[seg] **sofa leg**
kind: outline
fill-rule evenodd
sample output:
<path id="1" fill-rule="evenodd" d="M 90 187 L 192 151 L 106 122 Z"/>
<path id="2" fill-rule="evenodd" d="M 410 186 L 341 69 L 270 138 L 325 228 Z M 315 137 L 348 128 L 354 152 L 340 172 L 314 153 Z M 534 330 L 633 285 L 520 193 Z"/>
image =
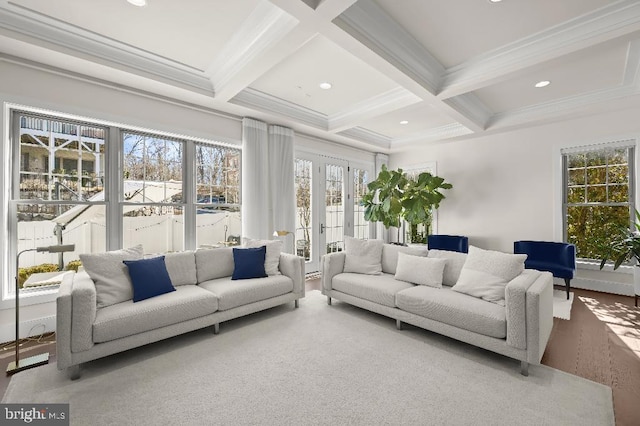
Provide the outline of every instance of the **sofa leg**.
<path id="1" fill-rule="evenodd" d="M 219 323 L 217 323 L 213 325 L 213 333 L 215 334 L 219 334 Z"/>
<path id="2" fill-rule="evenodd" d="M 67 377 L 71 380 L 76 380 L 80 378 L 81 374 L 81 370 L 80 365 L 73 365 L 75 366 L 68 367 L 66 370 Z"/>
<path id="3" fill-rule="evenodd" d="M 398 330 L 402 330 L 402 322 L 398 319 L 396 319 L 396 327 Z"/>
<path id="4" fill-rule="evenodd" d="M 328 305 L 332 305 L 332 301 L 330 296 L 327 296 L 327 303 Z"/>
<path id="5" fill-rule="evenodd" d="M 571 280 L 567 278 L 565 278 L 566 292 L 567 296 L 567 300 L 569 300 L 570 296 L 570 282 Z"/>
<path id="6" fill-rule="evenodd" d="M 296 299 L 294 302 L 294 307 L 297 308 L 299 307 L 299 299 Z"/>
<path id="7" fill-rule="evenodd" d="M 520 371 L 523 376 L 527 376 L 529 375 L 528 371 L 529 365 L 529 363 L 525 361 L 521 361 L 521 371 Z"/>

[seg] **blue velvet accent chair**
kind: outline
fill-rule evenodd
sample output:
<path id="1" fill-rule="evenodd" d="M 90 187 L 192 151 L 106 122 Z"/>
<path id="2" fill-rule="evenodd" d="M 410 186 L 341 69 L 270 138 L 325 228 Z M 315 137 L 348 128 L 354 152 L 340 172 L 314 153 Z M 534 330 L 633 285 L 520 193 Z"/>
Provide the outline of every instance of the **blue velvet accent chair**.
<path id="1" fill-rule="evenodd" d="M 434 249 L 451 251 L 464 253 L 468 253 L 468 249 L 469 245 L 468 241 L 468 237 L 464 236 L 446 235 L 429 235 L 427 241 L 428 245 L 428 249 Z"/>
<path id="2" fill-rule="evenodd" d="M 567 299 L 569 299 L 570 287 L 570 281 L 574 278 L 576 269 L 576 262 L 575 245 L 561 242 L 531 241 L 516 241 L 514 244 L 514 253 L 519 254 L 527 254 L 528 256 L 525 262 L 525 268 L 551 272 L 554 277 L 564 279 L 566 287 Z"/>

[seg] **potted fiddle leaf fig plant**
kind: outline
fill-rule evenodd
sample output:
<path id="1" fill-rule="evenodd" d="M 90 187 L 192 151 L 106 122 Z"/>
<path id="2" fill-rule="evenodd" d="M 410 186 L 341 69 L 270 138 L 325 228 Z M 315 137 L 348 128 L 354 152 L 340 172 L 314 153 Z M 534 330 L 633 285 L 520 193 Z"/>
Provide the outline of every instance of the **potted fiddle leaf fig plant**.
<path id="1" fill-rule="evenodd" d="M 442 178 L 427 172 L 422 172 L 414 179 L 410 179 L 404 190 L 402 202 L 403 211 L 402 216 L 406 220 L 410 227 L 410 238 L 412 243 L 426 243 L 426 238 L 429 234 L 433 216 L 433 210 L 438 209 L 441 201 L 446 198 L 440 190 L 447 189 L 451 189 L 452 185 L 448 183 Z M 420 225 L 424 225 L 424 232 L 420 233 L 418 229 Z"/>
<path id="2" fill-rule="evenodd" d="M 607 261 L 611 260 L 614 262 L 613 269 L 618 269 L 623 263 L 634 262 L 634 284 L 635 304 L 637 307 L 638 297 L 640 294 L 640 214 L 636 209 L 635 214 L 635 224 L 634 222 L 635 231 L 626 227 L 620 227 L 620 231 L 617 235 L 613 237 L 607 248 L 606 255 L 601 261 L 599 269 L 603 269 Z"/>
<path id="3" fill-rule="evenodd" d="M 421 173 L 415 178 L 408 178 L 402 169 L 388 170 L 384 164 L 377 178 L 368 184 L 368 192 L 363 196 L 362 201 L 365 211 L 365 220 L 372 222 L 382 222 L 387 229 L 392 226 L 398 228 L 398 242 L 400 242 L 401 220 L 405 220 L 409 223 L 411 228 L 412 242 L 423 242 L 428 234 L 431 223 L 433 209 L 437 209 L 440 203 L 445 197 L 440 190 L 453 188 L 451 184 L 445 182 L 444 179 L 426 172 Z M 420 241 L 415 241 L 418 237 L 418 225 L 425 225 L 425 231 Z"/>

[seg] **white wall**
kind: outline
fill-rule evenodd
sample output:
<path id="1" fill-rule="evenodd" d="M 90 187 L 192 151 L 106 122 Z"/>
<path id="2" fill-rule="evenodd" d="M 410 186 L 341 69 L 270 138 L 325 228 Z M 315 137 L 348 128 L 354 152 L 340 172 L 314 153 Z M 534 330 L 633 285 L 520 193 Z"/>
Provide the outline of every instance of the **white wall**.
<path id="1" fill-rule="evenodd" d="M 546 240 L 557 241 L 561 239 L 561 222 L 558 216 L 560 199 L 559 148 L 566 146 L 577 146 L 640 135 L 640 108 L 630 108 L 622 111 L 611 111 L 593 116 L 584 117 L 482 137 L 413 147 L 391 154 L 389 165 L 393 168 L 433 161 L 437 162 L 437 174 L 453 184 L 453 189 L 449 191 L 438 212 L 438 233 L 466 235 L 470 238 L 470 244 L 489 249 L 512 252 L 514 241 L 522 239 Z M 629 284 L 629 289 L 620 291 L 627 294 L 630 290 L 631 276 L 624 274 L 580 271 L 579 276 L 600 277 L 607 280 Z"/>

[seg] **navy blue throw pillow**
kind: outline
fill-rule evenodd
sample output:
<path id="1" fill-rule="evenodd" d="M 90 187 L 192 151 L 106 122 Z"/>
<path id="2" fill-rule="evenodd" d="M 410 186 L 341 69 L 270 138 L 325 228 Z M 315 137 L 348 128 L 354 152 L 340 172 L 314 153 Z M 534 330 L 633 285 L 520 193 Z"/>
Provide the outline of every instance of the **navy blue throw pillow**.
<path id="1" fill-rule="evenodd" d="M 153 258 L 137 260 L 122 260 L 127 267 L 133 286 L 133 302 L 137 302 L 167 293 L 175 291 L 166 267 L 165 260 L 165 255 Z"/>
<path id="2" fill-rule="evenodd" d="M 267 277 L 264 264 L 266 253 L 266 246 L 262 246 L 257 248 L 233 248 L 234 266 L 234 271 L 232 276 L 232 280 L 236 280 Z"/>

